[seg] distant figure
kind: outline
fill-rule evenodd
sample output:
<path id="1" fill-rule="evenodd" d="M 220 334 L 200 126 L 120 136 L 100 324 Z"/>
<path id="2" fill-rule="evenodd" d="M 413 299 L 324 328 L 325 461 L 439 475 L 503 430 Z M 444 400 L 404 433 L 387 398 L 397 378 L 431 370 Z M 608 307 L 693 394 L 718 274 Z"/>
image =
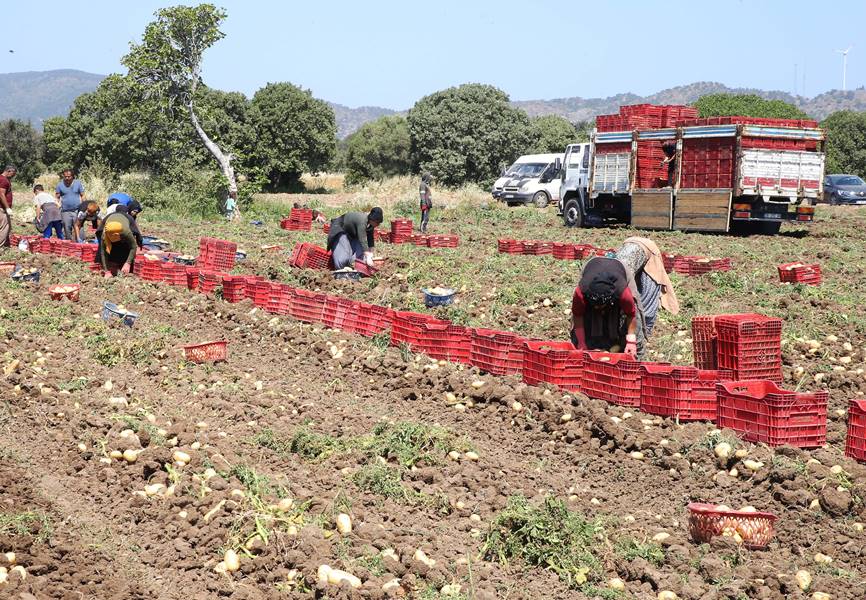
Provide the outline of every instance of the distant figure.
<path id="1" fill-rule="evenodd" d="M 68 168 L 62 171 L 61 175 L 62 179 L 57 185 L 55 189 L 55 196 L 60 202 L 61 215 L 65 239 L 73 240 L 74 228 L 75 219 L 81 204 L 85 199 L 85 191 L 82 183 L 76 178 L 72 169 Z"/>
<path id="2" fill-rule="evenodd" d="M 40 184 L 36 184 L 33 188 L 34 198 L 34 204 L 37 214 L 38 227 L 43 233 L 43 238 L 50 238 L 54 232 L 59 240 L 65 239 L 60 207 L 55 197 L 44 191 L 44 186 Z"/>
<path id="3" fill-rule="evenodd" d="M 421 181 L 419 185 L 420 205 L 421 214 L 420 229 L 421 233 L 426 233 L 429 220 L 429 214 L 432 207 L 432 193 L 429 185 L 433 179 L 430 173 L 424 173 L 421 178 Z"/>
<path id="4" fill-rule="evenodd" d="M 237 203 L 237 192 L 229 192 L 228 196 L 225 202 L 225 216 L 228 221 L 233 221 L 239 218 L 240 216 Z"/>
<path id="5" fill-rule="evenodd" d="M 13 194 L 11 180 L 17 175 L 17 168 L 12 165 L 7 165 L 0 176 L 0 247 L 9 247 L 10 245 Z"/>
<path id="6" fill-rule="evenodd" d="M 674 141 L 668 141 L 663 144 L 662 148 L 666 156 L 661 165 L 667 164 L 668 170 L 668 180 L 667 187 L 673 187 L 676 180 L 676 163 L 677 143 Z"/>

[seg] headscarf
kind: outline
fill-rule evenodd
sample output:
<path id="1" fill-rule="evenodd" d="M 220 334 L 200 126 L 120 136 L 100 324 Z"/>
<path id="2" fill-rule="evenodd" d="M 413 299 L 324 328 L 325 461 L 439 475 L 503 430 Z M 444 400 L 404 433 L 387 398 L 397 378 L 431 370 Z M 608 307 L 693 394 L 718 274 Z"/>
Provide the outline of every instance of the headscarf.
<path id="1" fill-rule="evenodd" d="M 579 287 L 585 299 L 589 304 L 594 306 L 615 305 L 619 300 L 628 285 L 628 277 L 624 266 L 619 260 L 605 257 L 594 257 L 585 266 L 580 280 Z"/>
<path id="2" fill-rule="evenodd" d="M 113 243 L 120 240 L 123 227 L 121 223 L 117 221 L 110 221 L 104 226 L 103 243 L 107 253 L 111 253 Z"/>
<path id="3" fill-rule="evenodd" d="M 126 207 L 127 213 L 131 213 L 135 211 L 139 213 L 143 210 L 142 206 L 139 202 L 135 200 L 131 200 Z M 129 215 L 134 218 L 138 215 Z"/>
<path id="4" fill-rule="evenodd" d="M 368 221 L 374 221 L 380 224 L 383 222 L 383 210 L 379 207 L 374 207 L 368 214 Z"/>

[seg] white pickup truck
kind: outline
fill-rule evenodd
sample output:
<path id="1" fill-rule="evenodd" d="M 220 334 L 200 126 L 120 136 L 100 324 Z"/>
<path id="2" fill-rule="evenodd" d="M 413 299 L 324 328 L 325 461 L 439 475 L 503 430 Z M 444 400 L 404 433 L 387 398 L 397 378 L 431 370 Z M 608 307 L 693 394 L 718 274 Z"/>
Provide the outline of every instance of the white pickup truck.
<path id="1" fill-rule="evenodd" d="M 532 203 L 541 208 L 546 207 L 550 201 L 558 202 L 560 186 L 559 175 L 559 167 L 562 163 L 563 154 L 534 154 L 522 156 L 503 172 L 502 176 L 494 183 L 491 192 L 494 198 L 511 206 L 515 205 Z"/>

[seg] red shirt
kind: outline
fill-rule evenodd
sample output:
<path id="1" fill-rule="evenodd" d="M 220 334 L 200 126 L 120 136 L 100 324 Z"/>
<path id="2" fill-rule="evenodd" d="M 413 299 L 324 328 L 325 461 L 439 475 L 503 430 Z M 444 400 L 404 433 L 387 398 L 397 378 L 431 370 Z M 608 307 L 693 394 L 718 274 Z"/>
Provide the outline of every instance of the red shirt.
<path id="1" fill-rule="evenodd" d="M 630 289 L 626 287 L 619 299 L 619 307 L 624 314 L 632 319 L 636 314 L 636 304 Z M 572 315 L 575 322 L 585 315 L 587 304 L 579 287 L 576 287 L 573 297 L 572 306 Z"/>
<path id="2" fill-rule="evenodd" d="M 0 175 L 0 188 L 6 188 L 6 201 L 7 207 L 11 208 L 13 200 L 12 185 L 9 179 L 2 175 Z"/>
<path id="3" fill-rule="evenodd" d="M 579 287 L 574 292 L 572 304 L 572 316 L 574 326 L 581 325 L 583 330 L 583 340 L 573 335 L 573 342 L 578 349 L 606 349 L 615 344 L 622 342 L 617 339 L 620 334 L 617 330 L 620 319 L 623 314 L 631 318 L 635 318 L 637 310 L 636 303 L 630 289 L 626 287 L 620 297 L 618 303 L 619 313 L 607 315 L 599 314 L 587 314 L 588 305 Z M 593 322 L 602 330 L 593 333 Z"/>

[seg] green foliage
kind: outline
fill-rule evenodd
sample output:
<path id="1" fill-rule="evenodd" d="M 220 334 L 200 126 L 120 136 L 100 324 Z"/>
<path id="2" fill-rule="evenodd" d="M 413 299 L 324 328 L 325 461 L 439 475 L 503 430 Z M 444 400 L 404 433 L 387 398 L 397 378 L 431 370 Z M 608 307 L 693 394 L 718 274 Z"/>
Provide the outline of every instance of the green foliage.
<path id="1" fill-rule="evenodd" d="M 35 537 L 39 541 L 44 542 L 51 536 L 52 530 L 52 521 L 45 513 L 30 511 L 19 513 L 8 513 L 4 514 L 0 513 L 0 536 L 23 536 L 27 535 Z"/>
<path id="2" fill-rule="evenodd" d="M 641 558 L 656 566 L 661 565 L 664 561 L 665 557 L 664 552 L 660 546 L 654 543 L 648 542 L 639 542 L 633 538 L 628 538 L 617 541 L 616 548 L 617 553 L 627 560 L 632 560 L 636 558 Z"/>
<path id="3" fill-rule="evenodd" d="M 422 423 L 408 422 L 400 422 L 392 425 L 383 422 L 375 426 L 369 439 L 364 445 L 366 453 L 372 457 L 395 458 L 399 464 L 407 468 L 423 463 L 429 465 L 440 463 L 443 456 L 455 448 L 452 434 L 447 429 Z"/>
<path id="4" fill-rule="evenodd" d="M 500 164 L 513 162 L 531 144 L 529 118 L 524 111 L 510 106 L 508 95 L 493 86 L 478 84 L 465 84 L 431 94 L 419 100 L 407 114 L 412 146 L 413 166 L 419 171 L 428 171 L 441 183 L 453 186 L 468 182 L 487 184 L 497 177 Z"/>
<path id="5" fill-rule="evenodd" d="M 411 169 L 410 149 L 411 145 L 408 123 L 405 117 L 397 115 L 385 116 L 364 125 L 345 140 L 346 152 L 345 159 L 346 183 L 351 185 L 368 180 L 381 180 L 391 176 L 407 174 Z"/>
<path id="6" fill-rule="evenodd" d="M 578 133 L 575 125 L 563 117 L 556 115 L 537 116 L 531 119 L 531 134 L 532 144 L 527 153 L 562 153 L 567 145 L 578 141 Z"/>
<path id="7" fill-rule="evenodd" d="M 763 118 L 809 119 L 807 115 L 795 106 L 781 100 L 768 100 L 752 94 L 711 94 L 700 97 L 693 105 L 698 109 L 700 117 L 725 116 L 747 116 Z"/>
<path id="8" fill-rule="evenodd" d="M 866 178 L 866 113 L 850 111 L 838 111 L 830 115 L 821 123 L 821 127 L 825 129 L 827 138 L 826 149 L 826 170 L 827 174 L 836 173 L 854 174 Z"/>
<path id="9" fill-rule="evenodd" d="M 43 156 L 43 143 L 40 135 L 29 122 L 13 119 L 0 121 L 0 162 L 4 167 L 7 163 L 14 165 L 19 169 L 17 177 L 28 185 L 44 171 Z"/>
<path id="10" fill-rule="evenodd" d="M 298 454 L 303 458 L 309 460 L 320 460 L 344 449 L 345 445 L 341 440 L 324 434 L 313 432 L 307 422 L 296 430 L 290 439 L 286 440 L 269 429 L 265 429 L 256 437 L 255 442 L 259 445 L 270 449 L 282 456 L 286 456 L 290 453 Z"/>
<path id="11" fill-rule="evenodd" d="M 401 504 L 417 504 L 421 496 L 403 484 L 401 469 L 396 468 L 381 464 L 369 464 L 364 466 L 353 475 L 352 479 L 359 489 L 385 497 Z"/>
<path id="12" fill-rule="evenodd" d="M 336 149 L 336 124 L 333 109 L 324 101 L 314 98 L 309 90 L 305 90 L 290 83 L 272 83 L 257 91 L 252 100 L 252 118 L 257 139 L 256 164 L 264 171 L 274 189 L 296 184 L 303 172 L 317 172 L 325 168 L 334 157 Z"/>
<path id="13" fill-rule="evenodd" d="M 597 580 L 601 575 L 600 565 L 594 550 L 603 531 L 599 520 L 589 521 L 579 514 L 569 511 L 562 500 L 549 497 L 539 506 L 532 505 L 524 496 L 512 496 L 503 510 L 494 519 L 485 535 L 481 551 L 484 558 L 505 564 L 512 560 L 522 560 L 528 565 L 540 567 L 554 571 L 568 586 L 577 587 L 591 580 Z"/>

